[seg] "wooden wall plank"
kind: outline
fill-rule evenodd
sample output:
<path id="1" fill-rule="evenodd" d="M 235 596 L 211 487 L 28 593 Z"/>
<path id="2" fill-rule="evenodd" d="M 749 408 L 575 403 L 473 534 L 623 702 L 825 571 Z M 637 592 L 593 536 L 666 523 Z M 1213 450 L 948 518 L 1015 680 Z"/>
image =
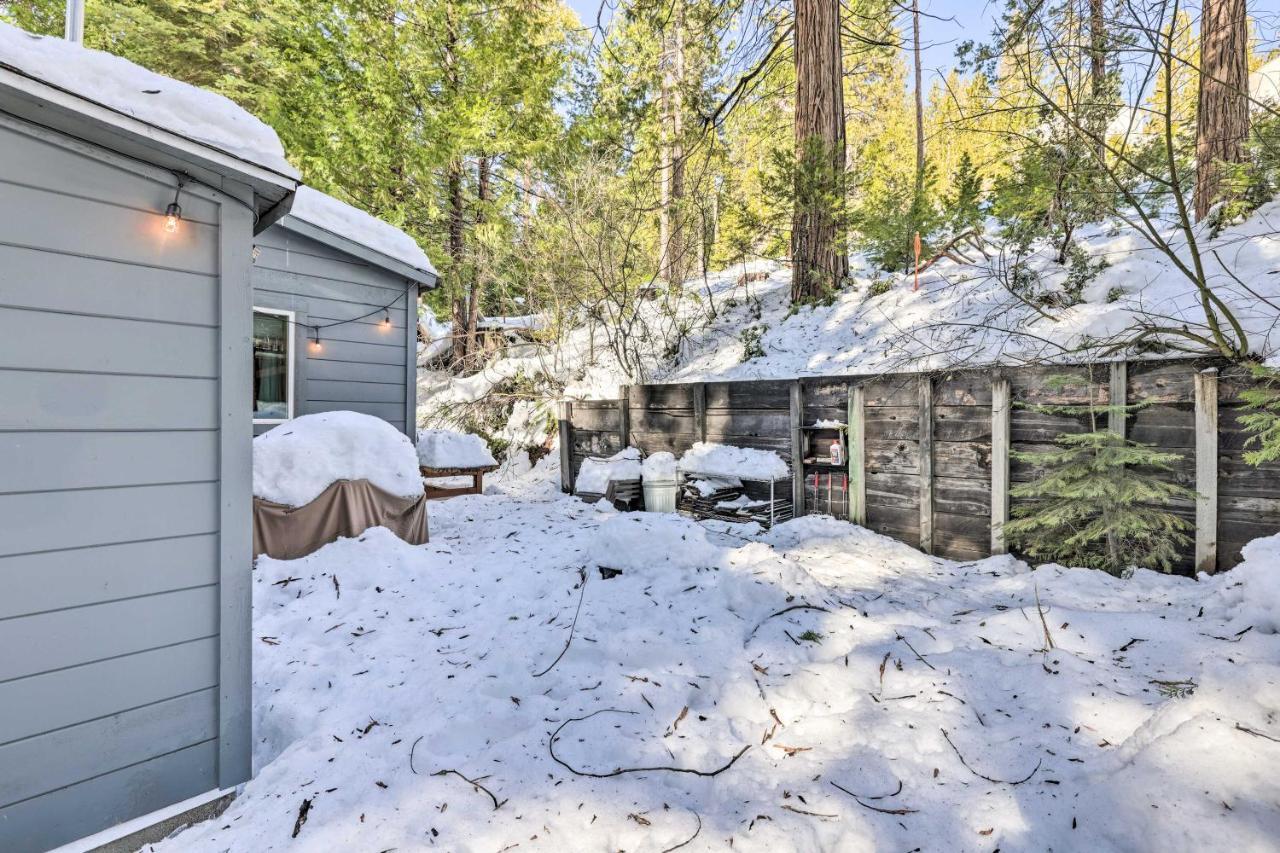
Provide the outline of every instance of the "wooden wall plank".
<path id="1" fill-rule="evenodd" d="M 849 445 L 846 449 L 849 459 L 850 507 L 850 520 L 856 524 L 866 525 L 867 490 L 865 450 L 866 431 L 865 418 L 865 393 L 862 385 L 850 385 L 848 392 L 848 439 Z"/>
<path id="2" fill-rule="evenodd" d="M 934 495 L 934 453 L 933 430 L 934 418 L 933 381 L 930 376 L 921 374 L 918 381 L 919 421 L 920 438 L 919 442 L 920 548 L 927 553 L 932 553 L 934 549 L 933 531 Z"/>
<path id="3" fill-rule="evenodd" d="M 560 401 L 558 405 L 559 447 L 560 457 L 561 489 L 563 493 L 572 493 L 573 479 L 572 456 L 572 436 L 573 430 L 571 421 L 573 409 L 572 403 L 568 401 Z"/>
<path id="4" fill-rule="evenodd" d="M 1194 567 L 1199 572 L 1215 572 L 1217 567 L 1218 475 L 1218 400 L 1217 371 L 1211 368 L 1196 373 L 1194 377 L 1196 430 L 1195 435 L 1196 506 Z"/>
<path id="5" fill-rule="evenodd" d="M 1000 376 L 993 379 L 991 385 L 991 442 L 991 495 L 990 518 L 990 549 L 992 554 L 1002 554 L 1007 552 L 1007 544 L 1003 526 L 1008 522 L 1010 506 L 1009 493 L 1010 480 L 1009 453 L 1010 448 L 1011 398 L 1010 382 L 1006 377 Z"/>
<path id="6" fill-rule="evenodd" d="M 792 489 L 793 511 L 796 516 L 804 515 L 805 499 L 805 475 L 803 462 L 801 429 L 804 407 L 803 384 L 797 380 L 792 383 L 790 389 L 790 462 L 792 469 Z"/>

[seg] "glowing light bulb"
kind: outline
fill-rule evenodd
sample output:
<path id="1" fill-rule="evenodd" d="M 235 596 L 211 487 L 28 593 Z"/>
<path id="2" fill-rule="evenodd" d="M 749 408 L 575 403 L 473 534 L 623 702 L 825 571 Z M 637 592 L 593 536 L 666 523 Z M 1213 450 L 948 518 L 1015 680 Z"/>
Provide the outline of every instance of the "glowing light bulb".
<path id="1" fill-rule="evenodd" d="M 390 330 L 392 326 L 392 322 L 390 317 L 389 312 L 384 310 L 384 317 L 381 322 L 381 327 L 385 330 Z"/>
<path id="2" fill-rule="evenodd" d="M 175 233 L 178 227 L 178 223 L 181 218 L 181 208 L 176 202 L 168 205 L 165 215 L 165 231 L 169 233 Z"/>

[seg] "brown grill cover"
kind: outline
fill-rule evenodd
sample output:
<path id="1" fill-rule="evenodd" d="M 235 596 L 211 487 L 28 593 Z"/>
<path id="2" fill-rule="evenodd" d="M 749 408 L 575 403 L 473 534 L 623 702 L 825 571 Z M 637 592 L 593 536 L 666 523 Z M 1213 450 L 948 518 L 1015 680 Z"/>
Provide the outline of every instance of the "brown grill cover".
<path id="1" fill-rule="evenodd" d="M 341 480 L 333 483 L 310 503 L 295 508 L 254 497 L 253 539 L 254 556 L 265 554 L 276 559 L 293 559 L 305 556 L 340 537 L 355 537 L 372 527 L 383 525 L 409 544 L 425 544 L 428 540 L 426 494 L 410 498 L 401 497 L 380 489 L 366 480 Z"/>

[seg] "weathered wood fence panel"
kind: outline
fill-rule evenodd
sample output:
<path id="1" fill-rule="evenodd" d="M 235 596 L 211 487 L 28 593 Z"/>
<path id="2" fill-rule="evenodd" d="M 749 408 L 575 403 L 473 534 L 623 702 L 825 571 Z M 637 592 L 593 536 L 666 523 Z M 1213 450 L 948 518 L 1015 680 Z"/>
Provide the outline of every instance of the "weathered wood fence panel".
<path id="1" fill-rule="evenodd" d="M 571 484 L 584 457 L 611 455 L 629 444 L 649 453 L 665 449 L 679 455 L 699 440 L 772 450 L 793 465 L 793 442 L 819 457 L 829 456 L 832 434 L 809 431 L 821 420 L 848 424 L 846 453 L 856 454 L 846 469 L 806 465 L 802 480 L 803 512 L 821 512 L 864 522 L 869 528 L 952 559 L 975 559 L 1004 550 L 1003 523 L 1021 504 L 1009 491 L 1037 476 L 1035 468 L 1017 455 L 1051 448 L 1060 435 L 1113 427 L 1124 429 L 1130 438 L 1182 456 L 1165 477 L 1198 492 L 1198 499 L 1177 502 L 1171 510 L 1197 526 L 1196 546 L 1187 548 L 1174 570 L 1226 568 L 1238 563 L 1244 543 L 1280 530 L 1280 462 L 1254 468 L 1243 461 L 1246 437 L 1240 425 L 1242 391 L 1254 382 L 1243 369 L 1208 360 L 1163 360 L 1112 365 L 1019 367 L 942 372 L 926 378 L 911 374 L 629 386 L 613 401 L 571 401 L 562 407 L 562 461 L 572 475 L 563 482 Z M 1100 408 L 1097 416 L 1038 412 L 1029 406 L 1090 404 Z M 1107 410 L 1114 398 L 1117 405 L 1138 404 L 1136 412 L 1113 420 Z"/>

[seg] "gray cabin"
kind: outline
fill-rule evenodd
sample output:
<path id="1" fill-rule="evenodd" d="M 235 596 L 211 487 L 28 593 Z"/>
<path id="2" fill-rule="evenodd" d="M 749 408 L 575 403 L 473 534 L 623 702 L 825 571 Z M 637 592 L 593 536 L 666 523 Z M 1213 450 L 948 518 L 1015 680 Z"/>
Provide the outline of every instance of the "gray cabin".
<path id="1" fill-rule="evenodd" d="M 438 277 L 426 255 L 408 235 L 360 210 L 310 188 L 301 187 L 289 213 L 255 238 L 253 270 L 254 327 L 253 342 L 255 436 L 294 416 L 334 410 L 350 410 L 380 417 L 413 438 L 416 425 L 416 362 L 419 289 L 435 287 Z"/>
<path id="2" fill-rule="evenodd" d="M 0 24 L 0 851 L 38 852 L 132 821 L 155 823 L 167 813 L 217 801 L 251 776 L 251 255 L 255 237 L 286 212 L 298 182 L 273 131 L 222 97 L 153 74 L 118 58 Z"/>

